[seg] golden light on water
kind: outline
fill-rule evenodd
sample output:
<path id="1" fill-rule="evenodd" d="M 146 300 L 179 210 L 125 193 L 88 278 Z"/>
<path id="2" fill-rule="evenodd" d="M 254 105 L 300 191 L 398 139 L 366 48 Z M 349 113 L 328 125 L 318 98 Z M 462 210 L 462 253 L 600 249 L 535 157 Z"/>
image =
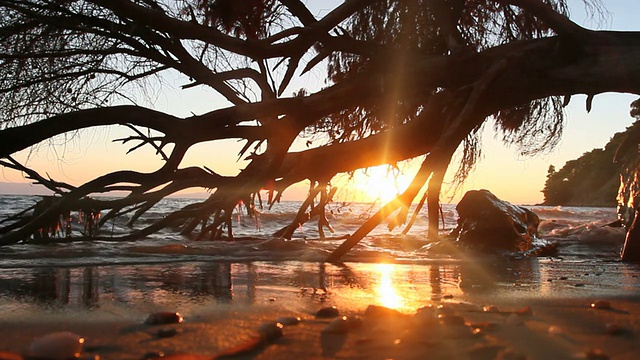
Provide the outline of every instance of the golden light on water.
<path id="1" fill-rule="evenodd" d="M 393 309 L 398 309 L 404 307 L 404 298 L 398 294 L 398 289 L 394 286 L 393 278 L 396 268 L 395 264 L 375 264 L 375 269 L 379 274 L 379 282 L 375 290 L 377 300 L 381 306 L 387 307 Z"/>

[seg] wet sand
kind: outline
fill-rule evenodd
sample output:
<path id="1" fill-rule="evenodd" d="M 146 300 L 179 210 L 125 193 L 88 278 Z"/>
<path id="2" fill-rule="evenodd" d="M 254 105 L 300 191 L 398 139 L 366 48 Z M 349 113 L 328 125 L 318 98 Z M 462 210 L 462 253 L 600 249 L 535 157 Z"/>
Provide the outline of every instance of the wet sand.
<path id="1" fill-rule="evenodd" d="M 256 337 L 259 324 L 286 316 L 300 316 L 302 321 L 296 325 L 284 326 L 282 337 L 237 358 L 268 359 L 316 359 L 325 358 L 358 359 L 606 359 L 593 354 L 605 354 L 611 359 L 637 359 L 640 353 L 638 338 L 640 330 L 640 298 L 608 299 L 611 309 L 596 309 L 589 305 L 595 300 L 579 299 L 545 299 L 541 300 L 497 299 L 491 303 L 458 302 L 455 298 L 434 302 L 425 302 L 425 306 L 433 306 L 432 310 L 421 310 L 422 316 L 411 315 L 366 316 L 364 303 L 361 310 L 342 314 L 362 319 L 362 326 L 351 329 L 345 333 L 327 333 L 322 331 L 332 319 L 317 319 L 314 314 L 281 310 L 275 306 L 256 306 L 189 317 L 179 324 L 157 325 L 144 325 L 140 319 L 124 319 L 103 314 L 87 318 L 83 313 L 45 314 L 38 318 L 8 321 L 3 321 L 0 333 L 0 350 L 23 353 L 35 337 L 57 331 L 71 331 L 86 338 L 84 358 L 94 358 L 97 354 L 102 359 L 141 359 L 154 353 L 198 355 L 194 359 L 214 358 L 218 354 L 246 343 Z M 175 336 L 163 338 L 158 333 L 167 329 L 177 329 Z"/>
<path id="2" fill-rule="evenodd" d="M 229 355 L 257 337 L 260 324 L 284 317 L 301 317 L 300 324 L 284 326 L 282 337 L 261 343 L 254 351 L 229 357 L 243 359 L 613 359 L 637 359 L 640 355 L 640 295 L 638 291 L 639 268 L 612 263 L 535 261 L 510 262 L 478 267 L 467 264 L 424 265 L 352 264 L 347 268 L 299 263 L 252 265 L 257 274 L 255 280 L 247 281 L 244 265 L 237 272 L 232 265 L 228 280 L 221 280 L 227 287 L 223 298 L 213 290 L 199 297 L 185 293 L 184 288 L 168 291 L 167 283 L 159 283 L 155 277 L 143 281 L 142 273 L 156 274 L 153 267 L 136 270 L 131 276 L 141 280 L 128 289 L 120 279 L 120 290 L 126 289 L 127 301 L 114 301 L 121 293 L 110 288 L 117 269 L 100 270 L 89 288 L 84 280 L 76 289 L 72 269 L 69 294 L 85 299 L 84 289 L 96 297 L 86 308 L 70 302 L 56 306 L 45 306 L 24 298 L 5 299 L 0 305 L 0 350 L 23 355 L 34 338 L 57 331 L 70 331 L 84 337 L 86 341 L 82 359 L 134 359 L 153 358 L 152 354 L 165 354 L 165 359 L 213 359 L 222 354 Z M 352 326 L 345 332 L 327 333 L 324 329 L 333 319 L 317 319 L 315 313 L 319 308 L 335 305 L 343 316 L 361 320 L 361 326 Z M 155 311 L 179 311 L 185 318 L 180 324 L 144 325 L 145 318 Z M 398 308 L 399 314 L 373 316 L 366 311 L 369 304 Z M 591 308 L 594 301 L 608 301 L 600 308 Z M 192 265 L 181 265 L 180 270 L 185 274 Z"/>

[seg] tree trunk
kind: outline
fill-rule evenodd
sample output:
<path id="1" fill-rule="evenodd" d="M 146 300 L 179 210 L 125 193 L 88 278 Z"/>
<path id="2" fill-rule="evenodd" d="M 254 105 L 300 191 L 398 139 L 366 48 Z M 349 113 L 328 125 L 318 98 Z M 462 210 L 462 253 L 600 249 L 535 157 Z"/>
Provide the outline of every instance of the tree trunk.
<path id="1" fill-rule="evenodd" d="M 634 219 L 629 229 L 628 229 L 621 255 L 621 259 L 624 261 L 636 262 L 640 262 L 640 222 L 639 218 L 640 216 L 640 212 L 636 209 L 634 213 Z"/>

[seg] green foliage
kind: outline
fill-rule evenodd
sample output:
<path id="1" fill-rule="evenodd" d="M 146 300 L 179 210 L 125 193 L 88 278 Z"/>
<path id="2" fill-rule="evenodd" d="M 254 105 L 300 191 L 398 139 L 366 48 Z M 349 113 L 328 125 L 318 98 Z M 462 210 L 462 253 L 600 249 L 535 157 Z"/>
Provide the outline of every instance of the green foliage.
<path id="1" fill-rule="evenodd" d="M 625 132 L 616 133 L 603 149 L 595 149 L 585 153 L 577 159 L 568 161 L 558 172 L 552 164 L 548 171 L 547 180 L 542 191 L 544 195 L 544 205 L 604 206 L 615 206 L 619 184 L 622 165 L 613 161 L 619 146 L 633 127 L 629 127 Z"/>

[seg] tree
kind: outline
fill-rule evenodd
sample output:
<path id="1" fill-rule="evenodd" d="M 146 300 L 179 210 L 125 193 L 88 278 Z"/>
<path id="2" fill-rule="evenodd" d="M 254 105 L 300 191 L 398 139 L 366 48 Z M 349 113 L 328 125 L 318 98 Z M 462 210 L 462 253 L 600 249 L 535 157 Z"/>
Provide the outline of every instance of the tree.
<path id="1" fill-rule="evenodd" d="M 604 206 L 615 206 L 615 201 L 620 183 L 620 175 L 624 168 L 618 163 L 614 162 L 614 158 L 622 141 L 632 129 L 628 128 L 625 132 L 616 133 L 602 150 L 598 148 L 585 153 L 578 158 L 567 162 L 560 170 L 556 171 L 552 164 L 549 169 L 543 192 L 545 199 L 543 205 Z"/>
<path id="2" fill-rule="evenodd" d="M 181 225 L 181 232 L 201 238 L 232 237 L 231 211 L 241 201 L 250 215 L 261 202 L 261 189 L 268 191 L 267 205 L 273 205 L 288 186 L 306 179 L 312 184 L 308 196 L 295 220 L 279 234 L 289 237 L 299 223 L 317 215 L 320 229 L 328 224 L 323 211 L 333 192 L 330 181 L 337 173 L 423 156 L 423 162 L 410 187 L 368 220 L 327 260 L 336 261 L 377 224 L 392 216 L 391 227 L 405 222 L 410 204 L 425 186 L 431 236 L 438 236 L 438 199 L 443 176 L 459 146 L 463 154 L 457 175 L 463 180 L 479 154 L 479 130 L 488 119 L 494 119 L 506 142 L 518 145 L 526 155 L 554 146 L 562 133 L 562 107 L 574 93 L 588 93 L 587 109 L 594 95 L 607 91 L 640 93 L 640 33 L 594 31 L 580 27 L 568 18 L 566 0 L 351 0 L 343 2 L 321 17 L 316 17 L 302 1 L 294 0 L 7 0 L 0 3 L 0 104 L 3 109 L 0 136 L 0 156 L 3 166 L 20 170 L 60 195 L 43 203 L 32 214 L 11 218 L 0 231 L 0 244 L 28 241 L 44 234 L 71 211 L 83 209 L 90 214 L 105 213 L 95 225 L 129 212 L 133 221 L 164 197 L 191 186 L 212 189 L 212 196 L 118 239 L 136 239 L 168 226 Z M 82 129 L 118 123 L 130 127 L 132 135 L 121 142 L 134 144 L 131 151 L 143 146 L 154 148 L 164 160 L 164 165 L 149 174 L 125 169 L 106 174 L 77 187 L 50 179 L 14 160 L 12 154 L 52 137 Z M 224 97 L 230 106 L 201 115 L 181 118 L 137 105 L 107 105 L 132 85 L 143 86 L 169 70 L 189 81 L 183 87 L 206 86 Z M 245 144 L 239 155 L 251 161 L 236 177 L 221 176 L 206 167 L 181 167 L 186 151 L 200 142 L 240 138 Z M 328 85 L 320 90 L 290 89 L 293 79 L 308 71 L 326 65 Z M 298 152 L 289 151 L 295 140 L 308 133 L 322 135 L 323 144 Z M 88 194 L 126 191 L 128 196 L 113 200 L 91 199 Z"/>
<path id="3" fill-rule="evenodd" d="M 640 98 L 631 103 L 630 115 L 637 120 L 628 128 L 620 142 L 615 154 L 614 161 L 621 167 L 620 176 L 620 185 L 617 198 L 617 204 L 618 216 L 627 231 L 624 245 L 621 254 L 622 261 L 627 261 L 640 262 L 640 165 L 640 116 Z"/>

